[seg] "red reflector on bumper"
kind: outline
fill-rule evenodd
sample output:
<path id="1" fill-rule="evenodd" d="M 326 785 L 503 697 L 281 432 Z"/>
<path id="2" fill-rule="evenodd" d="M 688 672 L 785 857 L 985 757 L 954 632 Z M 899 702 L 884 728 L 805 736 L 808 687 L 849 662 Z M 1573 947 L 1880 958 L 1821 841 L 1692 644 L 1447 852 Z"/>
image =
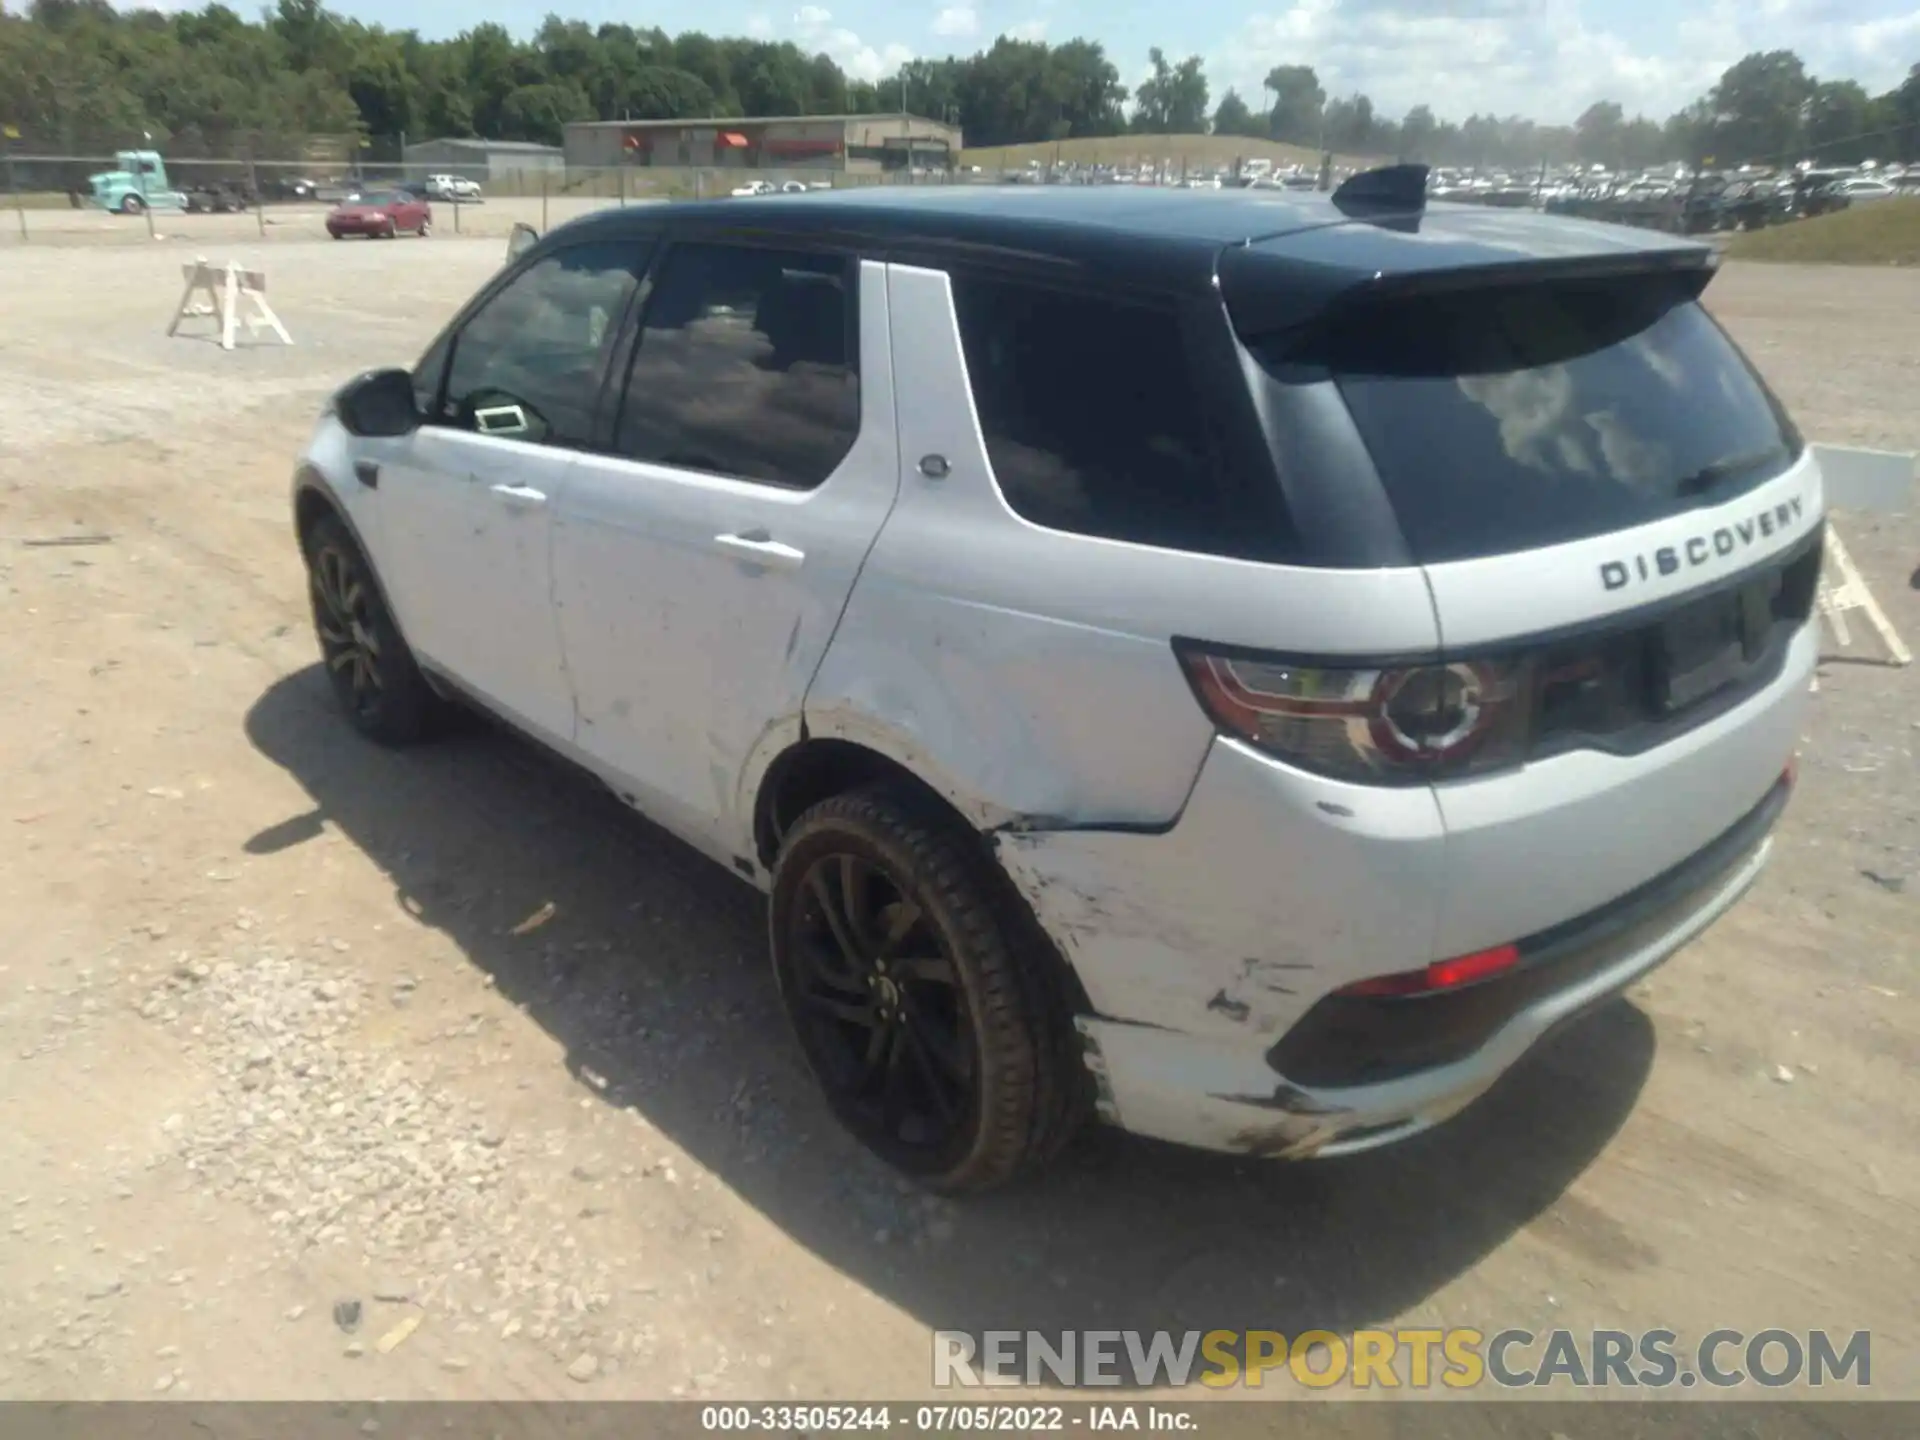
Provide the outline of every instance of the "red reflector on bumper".
<path id="1" fill-rule="evenodd" d="M 1336 994 L 1366 997 L 1401 997 L 1422 995 L 1466 986 L 1515 968 L 1521 958 L 1516 946 L 1508 944 L 1450 959 L 1433 962 L 1422 969 L 1370 978 L 1342 988 Z"/>

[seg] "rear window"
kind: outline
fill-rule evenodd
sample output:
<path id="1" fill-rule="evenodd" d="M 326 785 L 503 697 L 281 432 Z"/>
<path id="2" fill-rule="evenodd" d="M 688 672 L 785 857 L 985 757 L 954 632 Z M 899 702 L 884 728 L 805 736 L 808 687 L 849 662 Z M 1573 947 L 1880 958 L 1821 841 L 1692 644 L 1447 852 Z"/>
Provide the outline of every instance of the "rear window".
<path id="1" fill-rule="evenodd" d="M 1239 556 L 1261 539 L 1230 495 L 1226 481 L 1214 464 L 1178 318 L 1170 308 L 964 275 L 952 285 L 972 393 L 994 477 L 1008 505 L 1023 518 L 1054 530 L 1187 551 Z"/>
<path id="2" fill-rule="evenodd" d="M 1255 346 L 1269 367 L 1305 365 L 1330 371 L 1374 459 L 1415 561 L 1429 563 L 1475 558 L 1573 541 L 1649 522 L 1704 503 L 1720 503 L 1780 473 L 1797 456 L 1800 439 L 1742 355 L 1696 301 L 1684 280 L 1635 280 L 1520 286 L 1413 297 L 1342 319 L 1301 342 Z"/>

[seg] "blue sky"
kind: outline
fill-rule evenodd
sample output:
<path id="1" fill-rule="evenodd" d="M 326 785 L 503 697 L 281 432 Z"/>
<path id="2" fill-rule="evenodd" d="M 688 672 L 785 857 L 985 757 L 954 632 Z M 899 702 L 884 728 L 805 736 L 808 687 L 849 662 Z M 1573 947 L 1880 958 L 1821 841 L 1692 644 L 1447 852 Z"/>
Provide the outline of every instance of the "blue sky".
<path id="1" fill-rule="evenodd" d="M 570 17 L 785 39 L 832 54 L 850 74 L 868 78 L 893 71 L 904 57 L 974 52 L 1002 33 L 1057 41 L 1079 36 L 1101 40 L 1130 85 L 1146 70 L 1148 46 L 1159 44 L 1172 56 L 1203 55 L 1215 99 L 1231 84 L 1257 103 L 1261 78 L 1275 63 L 1312 63 L 1331 93 L 1367 92 L 1381 110 L 1396 116 L 1422 100 L 1456 121 L 1475 110 L 1565 122 L 1602 97 L 1661 119 L 1702 92 L 1728 64 L 1753 49 L 1794 48 L 1822 78 L 1856 78 L 1876 94 L 1892 87 L 1920 57 L 1920 0 L 1189 0 L 1176 4 L 1121 0 L 816 0 L 812 3 L 723 0 L 489 0 L 331 0 L 332 7 L 367 20 L 442 37 L 487 19 L 527 34 L 550 9 Z"/>

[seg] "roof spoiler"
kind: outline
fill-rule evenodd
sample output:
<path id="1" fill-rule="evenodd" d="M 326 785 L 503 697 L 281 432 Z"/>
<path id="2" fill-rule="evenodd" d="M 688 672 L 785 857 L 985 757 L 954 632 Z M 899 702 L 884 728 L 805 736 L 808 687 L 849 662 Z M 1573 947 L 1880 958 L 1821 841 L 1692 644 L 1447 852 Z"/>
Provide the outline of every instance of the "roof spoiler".
<path id="1" fill-rule="evenodd" d="M 1274 268 L 1251 246 L 1232 247 L 1221 256 L 1217 281 L 1237 334 L 1244 340 L 1271 335 L 1320 320 L 1337 308 L 1416 296 L 1495 288 L 1506 284 L 1668 278 L 1686 286 L 1696 298 L 1716 274 L 1720 257 L 1705 245 L 1652 251 L 1613 252 L 1389 272 L 1319 266 L 1301 269 Z M 1284 283 L 1273 282 L 1277 271 Z"/>
<path id="2" fill-rule="evenodd" d="M 1387 210 L 1400 212 L 1424 210 L 1426 202 L 1430 166 L 1417 163 L 1402 163 L 1357 172 L 1342 182 L 1331 194 L 1331 203 L 1344 214 L 1355 216 Z"/>

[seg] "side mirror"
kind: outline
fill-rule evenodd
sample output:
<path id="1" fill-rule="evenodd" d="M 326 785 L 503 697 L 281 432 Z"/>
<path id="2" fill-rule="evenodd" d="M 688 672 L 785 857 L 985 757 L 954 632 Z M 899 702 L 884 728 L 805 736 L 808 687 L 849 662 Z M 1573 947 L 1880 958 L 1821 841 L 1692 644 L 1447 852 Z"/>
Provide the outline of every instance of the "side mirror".
<path id="1" fill-rule="evenodd" d="M 334 397 L 333 409 L 349 433 L 363 437 L 399 437 L 410 433 L 420 425 L 411 372 L 395 368 L 365 372 L 343 387 Z"/>
<path id="2" fill-rule="evenodd" d="M 516 221 L 510 232 L 506 257 L 507 263 L 511 263 L 539 241 L 539 232 L 529 225 Z"/>

